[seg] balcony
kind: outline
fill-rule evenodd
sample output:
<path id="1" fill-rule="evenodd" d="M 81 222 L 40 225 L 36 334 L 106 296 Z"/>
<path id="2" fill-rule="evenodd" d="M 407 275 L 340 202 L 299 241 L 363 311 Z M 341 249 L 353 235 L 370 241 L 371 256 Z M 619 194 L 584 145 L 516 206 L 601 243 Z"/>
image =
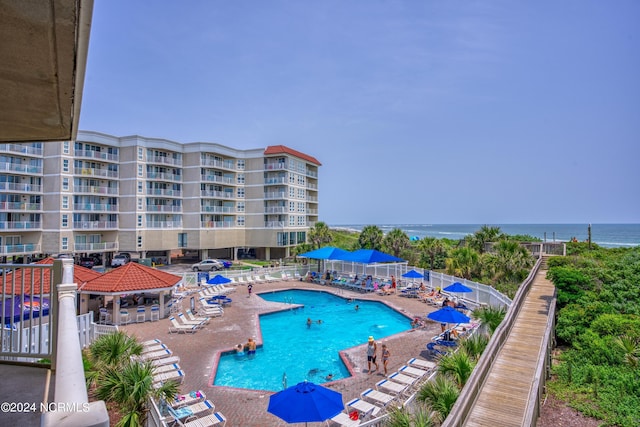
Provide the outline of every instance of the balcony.
<path id="1" fill-rule="evenodd" d="M 77 203 L 73 205 L 75 211 L 111 212 L 118 212 L 118 204 L 104 204 L 82 203 Z"/>
<path id="2" fill-rule="evenodd" d="M 207 158 L 205 159 L 201 159 L 201 166 L 208 166 L 218 168 L 233 170 L 235 170 L 235 162 L 231 160 L 219 160 L 211 158 Z"/>
<path id="3" fill-rule="evenodd" d="M 283 191 L 284 192 L 273 192 L 265 193 L 265 199 L 287 199 L 287 193 Z"/>
<path id="4" fill-rule="evenodd" d="M 24 183 L 0 182 L 0 191 L 13 191 L 23 193 L 23 192 L 36 193 L 41 193 L 41 186 L 32 184 Z"/>
<path id="5" fill-rule="evenodd" d="M 288 181 L 289 180 L 285 177 L 274 177 L 272 178 L 265 178 L 265 180 L 264 184 L 267 185 L 286 184 Z"/>
<path id="6" fill-rule="evenodd" d="M 223 191 L 205 190 L 201 190 L 201 196 L 204 197 L 210 198 L 227 199 L 235 199 L 234 193 L 229 191 Z"/>
<path id="7" fill-rule="evenodd" d="M 118 195 L 119 191 L 118 187 L 98 186 L 74 186 L 74 192 L 77 193 L 106 194 L 104 195 Z"/>
<path id="8" fill-rule="evenodd" d="M 82 243 L 74 242 L 74 252 L 81 252 L 104 251 L 114 251 L 118 250 L 118 242 L 109 242 L 87 243 Z"/>
<path id="9" fill-rule="evenodd" d="M 181 192 L 180 190 L 170 189 L 148 188 L 146 190 L 146 194 L 149 195 L 159 195 L 173 197 L 181 197 Z"/>
<path id="10" fill-rule="evenodd" d="M 180 158 L 176 158 L 164 156 L 148 156 L 147 159 L 147 163 L 155 163 L 168 165 L 173 166 L 182 166 L 182 159 Z"/>
<path id="11" fill-rule="evenodd" d="M 146 207 L 146 211 L 149 212 L 169 212 L 178 213 L 182 212 L 182 206 L 162 205 L 153 205 L 147 204 Z"/>
<path id="12" fill-rule="evenodd" d="M 118 230 L 118 221 L 73 221 L 73 228 L 77 230 L 92 230 L 96 229 L 113 230 Z"/>
<path id="13" fill-rule="evenodd" d="M 165 172 L 157 172 L 147 171 L 147 178 L 152 179 L 162 180 L 169 181 L 181 181 L 182 179 L 181 175 Z"/>
<path id="14" fill-rule="evenodd" d="M 84 168 L 74 168 L 74 174 L 78 175 L 89 176 L 93 176 L 111 178 L 118 178 L 118 171 L 111 171 L 106 169 Z"/>
<path id="15" fill-rule="evenodd" d="M 284 221 L 265 221 L 265 227 L 268 228 L 284 228 L 286 224 L 286 222 Z"/>
<path id="16" fill-rule="evenodd" d="M 222 206 L 201 206 L 201 212 L 214 213 L 235 213 L 235 209 L 234 207 Z"/>
<path id="17" fill-rule="evenodd" d="M 12 202 L 0 202 L 0 210 L 11 210 L 15 211 L 18 210 L 22 211 L 27 210 L 32 211 L 41 209 L 41 203 Z"/>
<path id="18" fill-rule="evenodd" d="M 314 190 L 317 191 L 318 189 L 318 185 L 316 184 L 311 183 L 307 183 L 306 188 L 310 190 Z"/>
<path id="19" fill-rule="evenodd" d="M 306 200 L 309 202 L 313 202 L 317 203 L 318 201 L 318 197 L 314 196 L 307 195 L 305 199 Z"/>
<path id="20" fill-rule="evenodd" d="M 278 214 L 287 212 L 287 208 L 283 206 L 275 206 L 273 207 L 265 207 L 265 209 L 264 213 L 269 214 Z"/>
<path id="21" fill-rule="evenodd" d="M 42 174 L 43 168 L 42 166 L 34 166 L 25 164 L 13 163 L 5 163 L 0 165 L 0 172 L 7 172 L 24 173 L 32 175 L 38 175 Z"/>
<path id="22" fill-rule="evenodd" d="M 182 221 L 147 221 L 146 226 L 146 228 L 151 229 L 151 228 L 156 229 L 163 229 L 182 228 Z"/>
<path id="23" fill-rule="evenodd" d="M 212 182 L 227 184 L 234 184 L 234 179 L 235 178 L 212 175 L 201 175 L 201 181 Z"/>
<path id="24" fill-rule="evenodd" d="M 0 221 L 0 230 L 7 229 L 11 230 L 32 229 L 32 230 L 41 229 L 41 221 Z"/>
<path id="25" fill-rule="evenodd" d="M 26 146 L 18 144 L 2 144 L 0 147 L 0 152 L 17 153 L 17 154 L 33 156 L 42 156 L 43 151 L 42 148 L 38 148 L 30 146 Z"/>
<path id="26" fill-rule="evenodd" d="M 235 227 L 235 223 L 230 221 L 201 221 L 201 228 L 231 228 Z"/>
<path id="27" fill-rule="evenodd" d="M 287 164 L 288 163 L 276 162 L 269 162 L 265 163 L 265 170 L 284 170 L 288 169 Z"/>
<path id="28" fill-rule="evenodd" d="M 74 152 L 75 157 L 80 157 L 87 158 L 96 159 L 114 162 L 119 162 L 119 154 L 113 154 L 101 151 L 89 150 L 79 150 L 75 149 Z"/>
<path id="29" fill-rule="evenodd" d="M 26 244 L 10 245 L 0 246 L 0 255 L 6 256 L 7 255 L 28 254 L 33 253 L 37 253 L 41 252 L 40 244 L 28 243 L 24 243 Z"/>

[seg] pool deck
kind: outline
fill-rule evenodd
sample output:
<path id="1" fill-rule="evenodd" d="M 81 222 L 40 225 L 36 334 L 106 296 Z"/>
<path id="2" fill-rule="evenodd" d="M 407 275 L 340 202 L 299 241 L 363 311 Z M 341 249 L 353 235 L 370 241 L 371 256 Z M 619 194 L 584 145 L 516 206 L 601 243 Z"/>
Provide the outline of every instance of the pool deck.
<path id="1" fill-rule="evenodd" d="M 253 286 L 253 295 L 249 298 L 246 286 L 238 286 L 235 292 L 229 295 L 234 301 L 225 311 L 224 317 L 213 318 L 207 326 L 194 334 L 169 334 L 169 320 L 131 324 L 119 327 L 143 341 L 158 338 L 180 357 L 179 363 L 186 376 L 180 389 L 184 393 L 194 390 L 202 390 L 215 405 L 215 410 L 221 412 L 227 419 L 227 427 L 254 427 L 288 426 L 286 422 L 266 412 L 271 392 L 212 386 L 213 365 L 220 352 L 229 351 L 239 343 L 245 343 L 248 337 L 256 337 L 259 345 L 261 340 L 257 322 L 258 314 L 273 311 L 291 305 L 266 301 L 256 295 L 266 291 L 286 289 L 311 289 L 327 291 L 346 298 L 368 299 L 381 301 L 411 317 L 422 316 L 437 309 L 416 299 L 393 295 L 383 296 L 371 293 L 364 294 L 333 287 L 291 280 L 287 281 L 258 284 Z M 428 355 L 425 346 L 433 336 L 440 332 L 440 324 L 429 321 L 427 327 L 401 333 L 385 339 L 391 354 L 388 369 L 390 374 L 414 357 L 430 360 L 435 360 Z M 375 383 L 384 378 L 380 371 L 368 375 L 365 349 L 367 337 L 363 337 L 362 345 L 344 351 L 352 367 L 355 376 L 323 384 L 328 387 L 342 393 L 345 404 L 368 388 L 375 388 Z M 183 300 L 184 310 L 190 307 L 190 296 Z M 308 426 L 326 426 L 326 423 L 309 423 Z M 381 369 L 380 351 L 378 347 L 378 362 Z"/>

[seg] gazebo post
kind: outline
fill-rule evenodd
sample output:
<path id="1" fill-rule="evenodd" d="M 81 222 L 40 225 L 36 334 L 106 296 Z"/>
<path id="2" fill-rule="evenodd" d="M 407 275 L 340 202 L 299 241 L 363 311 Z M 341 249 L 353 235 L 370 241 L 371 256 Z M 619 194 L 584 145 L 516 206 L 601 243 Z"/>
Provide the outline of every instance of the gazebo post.
<path id="1" fill-rule="evenodd" d="M 113 309 L 112 318 L 113 323 L 117 326 L 120 325 L 120 314 L 119 316 L 120 310 L 120 295 L 118 294 L 119 295 L 114 295 Z"/>
<path id="2" fill-rule="evenodd" d="M 165 310 L 164 295 L 165 291 L 161 290 L 159 293 L 158 299 L 159 301 L 159 313 L 160 319 L 164 319 L 165 317 Z"/>

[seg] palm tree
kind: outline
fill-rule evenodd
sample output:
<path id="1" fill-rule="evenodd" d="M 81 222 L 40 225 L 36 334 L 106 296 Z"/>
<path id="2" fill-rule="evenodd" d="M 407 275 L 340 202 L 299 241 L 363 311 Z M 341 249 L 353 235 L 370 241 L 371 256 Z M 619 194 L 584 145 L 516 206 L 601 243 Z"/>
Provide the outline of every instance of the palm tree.
<path id="1" fill-rule="evenodd" d="M 309 240 L 315 249 L 321 248 L 323 246 L 331 242 L 333 238 L 330 232 L 330 230 L 326 223 L 319 221 L 314 226 L 309 232 Z"/>
<path id="2" fill-rule="evenodd" d="M 383 239 L 383 244 L 386 249 L 392 253 L 395 257 L 399 257 L 402 251 L 410 246 L 410 240 L 405 232 L 398 228 L 393 228 Z"/>
<path id="3" fill-rule="evenodd" d="M 533 264 L 534 260 L 528 250 L 515 241 L 502 240 L 494 246 L 495 252 L 497 270 L 497 274 L 506 280 L 519 281 L 523 279 L 522 275 L 526 275 Z"/>
<path id="4" fill-rule="evenodd" d="M 87 385 L 95 385 L 105 367 L 120 367 L 129 362 L 131 356 L 138 355 L 142 353 L 143 346 L 137 342 L 136 338 L 132 337 L 121 331 L 116 332 L 100 336 L 89 347 L 86 353 L 88 369 L 86 373 Z"/>
<path id="5" fill-rule="evenodd" d="M 638 367 L 638 361 L 640 354 L 640 343 L 638 339 L 635 339 L 627 335 L 616 338 L 615 342 L 618 347 L 624 352 L 625 359 L 625 363 L 629 366 L 634 369 Z"/>
<path id="6" fill-rule="evenodd" d="M 435 421 L 431 417 L 427 410 L 421 405 L 415 405 L 412 411 L 410 411 L 405 407 L 392 408 L 389 412 L 389 416 L 384 423 L 385 427 L 432 427 L 435 425 Z"/>
<path id="7" fill-rule="evenodd" d="M 474 249 L 466 247 L 456 248 L 450 252 L 450 256 L 446 261 L 446 266 L 447 274 L 462 277 L 467 279 L 471 279 L 474 273 L 478 271 L 480 267 L 480 256 Z"/>
<path id="8" fill-rule="evenodd" d="M 485 334 L 476 333 L 461 340 L 460 346 L 473 360 L 477 361 L 487 346 L 489 342 L 489 336 Z"/>
<path id="9" fill-rule="evenodd" d="M 438 366 L 438 372 L 444 375 L 450 375 L 456 382 L 459 388 L 462 389 L 471 375 L 472 372 L 475 366 L 475 363 L 469 355 L 464 351 L 456 351 L 458 352 L 449 353 L 443 356 L 440 360 Z"/>
<path id="10" fill-rule="evenodd" d="M 425 237 L 419 241 L 418 246 L 428 257 L 430 262 L 428 268 L 433 271 L 436 267 L 435 263 L 436 257 L 445 254 L 445 246 L 441 240 L 431 237 Z"/>
<path id="11" fill-rule="evenodd" d="M 476 309 L 473 313 L 475 318 L 477 318 L 482 323 L 482 328 L 486 330 L 491 336 L 497 328 L 502 322 L 506 315 L 506 311 L 504 307 L 485 306 Z"/>
<path id="12" fill-rule="evenodd" d="M 114 403 L 118 408 L 123 417 L 116 425 L 120 427 L 137 427 L 145 425 L 148 411 L 147 402 L 149 398 L 162 399 L 169 401 L 173 400 L 178 391 L 179 385 L 173 381 L 167 381 L 157 388 L 153 387 L 153 367 L 150 362 L 143 363 L 135 361 L 130 361 L 122 366 L 109 366 L 104 369 L 97 385 L 96 395 L 99 399 Z"/>
<path id="13" fill-rule="evenodd" d="M 368 225 L 363 228 L 360 234 L 358 239 L 358 243 L 361 249 L 371 249 L 380 250 L 382 246 L 384 235 L 381 229 L 374 225 Z"/>
<path id="14" fill-rule="evenodd" d="M 475 249 L 479 253 L 481 254 L 485 252 L 485 244 L 490 242 L 494 242 L 499 239 L 502 233 L 499 227 L 483 225 L 480 230 L 476 231 L 469 239 L 469 246 Z"/>
<path id="15" fill-rule="evenodd" d="M 426 403 L 429 408 L 436 412 L 439 421 L 443 421 L 448 416 L 460 393 L 460 390 L 454 382 L 446 376 L 441 375 L 437 375 L 433 381 L 427 381 L 419 390 L 416 398 L 418 401 Z"/>

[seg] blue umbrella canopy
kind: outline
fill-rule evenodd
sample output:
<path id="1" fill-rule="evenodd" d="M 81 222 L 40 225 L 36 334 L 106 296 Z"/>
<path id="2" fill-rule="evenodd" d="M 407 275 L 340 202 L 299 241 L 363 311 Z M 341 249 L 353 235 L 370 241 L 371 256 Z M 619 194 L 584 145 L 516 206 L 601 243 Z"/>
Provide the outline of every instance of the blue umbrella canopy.
<path id="1" fill-rule="evenodd" d="M 402 277 L 409 278 L 423 278 L 424 276 L 420 273 L 412 269 L 412 270 L 409 271 L 403 274 Z"/>
<path id="2" fill-rule="evenodd" d="M 267 411 L 289 423 L 310 422 L 322 422 L 340 413 L 344 408 L 341 393 L 313 383 L 305 381 L 274 394 L 270 397 Z"/>
<path id="3" fill-rule="evenodd" d="M 428 313 L 427 317 L 432 320 L 443 323 L 470 323 L 470 318 L 462 313 L 449 306 L 446 306 L 434 312 Z"/>
<path id="4" fill-rule="evenodd" d="M 377 250 L 367 249 L 361 249 L 350 253 L 344 260 L 367 264 L 372 263 L 397 262 L 404 261 L 401 259 L 386 253 Z"/>
<path id="5" fill-rule="evenodd" d="M 219 274 L 213 277 L 208 280 L 207 279 L 207 284 L 217 285 L 222 284 L 230 283 L 231 279 L 225 277 Z"/>
<path id="6" fill-rule="evenodd" d="M 458 282 L 456 282 L 444 288 L 443 291 L 453 293 L 458 293 L 473 292 L 473 290 Z"/>
<path id="7" fill-rule="evenodd" d="M 350 252 L 342 249 L 328 246 L 298 255 L 298 257 L 303 257 L 312 259 L 327 260 L 337 260 L 344 259 Z"/>

